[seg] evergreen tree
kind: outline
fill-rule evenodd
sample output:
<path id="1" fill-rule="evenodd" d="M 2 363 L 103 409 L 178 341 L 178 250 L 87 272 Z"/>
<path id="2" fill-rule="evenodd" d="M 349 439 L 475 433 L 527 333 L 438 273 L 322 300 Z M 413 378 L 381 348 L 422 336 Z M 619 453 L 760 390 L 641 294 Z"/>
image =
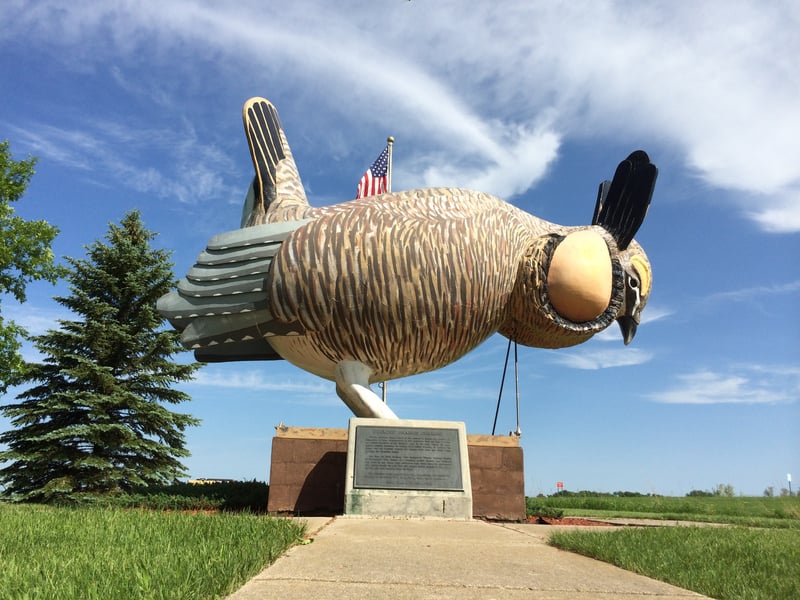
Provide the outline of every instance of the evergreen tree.
<path id="1" fill-rule="evenodd" d="M 8 445 L 0 459 L 12 462 L 0 471 L 0 480 L 5 486 L 4 494 L 18 500 L 49 502 L 127 491 L 135 485 L 168 483 L 186 473 L 178 458 L 188 456 L 183 430 L 200 422 L 189 415 L 172 412 L 163 404 L 176 404 L 190 399 L 187 394 L 171 388 L 172 384 L 190 379 L 198 364 L 176 364 L 170 358 L 182 350 L 175 330 L 161 328 L 163 320 L 156 310 L 156 300 L 174 285 L 170 253 L 149 246 L 155 235 L 144 228 L 138 211 L 131 211 L 117 224 L 111 224 L 104 243 L 99 240 L 87 248 L 87 259 L 68 259 L 70 295 L 54 299 L 81 317 L 77 320 L 59 320 L 60 328 L 31 338 L 44 358 L 42 364 L 26 364 L 22 382 L 33 385 L 17 397 L 18 402 L 1 408 L 14 427 L 0 436 L 0 441 Z"/>

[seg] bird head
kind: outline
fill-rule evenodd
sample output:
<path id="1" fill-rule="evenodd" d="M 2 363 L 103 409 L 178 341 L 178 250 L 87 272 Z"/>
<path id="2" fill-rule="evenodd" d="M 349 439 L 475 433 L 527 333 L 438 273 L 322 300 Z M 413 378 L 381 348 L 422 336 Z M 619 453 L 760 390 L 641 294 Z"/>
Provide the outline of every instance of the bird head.
<path id="1" fill-rule="evenodd" d="M 616 320 L 620 327 L 625 345 L 629 344 L 635 335 L 641 320 L 641 316 L 650 294 L 652 286 L 652 273 L 649 261 L 644 251 L 638 243 L 632 241 L 627 250 L 620 254 L 620 259 L 623 275 L 623 302 Z"/>
<path id="2" fill-rule="evenodd" d="M 612 180 L 600 183 L 592 224 L 602 227 L 615 241 L 619 254 L 623 284 L 622 304 L 617 317 L 626 346 L 633 338 L 641 319 L 641 315 L 650 293 L 652 282 L 652 274 L 650 264 L 641 246 L 633 240 L 648 211 L 654 189 L 658 171 L 645 152 L 638 149 L 619 164 Z"/>
<path id="3" fill-rule="evenodd" d="M 524 345 L 551 348 L 567 347 L 584 342 L 616 320 L 622 329 L 624 344 L 629 344 L 634 336 L 651 289 L 652 277 L 650 264 L 641 246 L 633 239 L 647 212 L 654 188 L 657 170 L 643 151 L 636 151 L 620 163 L 612 181 L 601 183 L 591 226 L 562 228 L 557 232 L 533 238 L 520 264 L 517 282 L 509 304 L 509 319 L 499 328 L 500 333 Z"/>

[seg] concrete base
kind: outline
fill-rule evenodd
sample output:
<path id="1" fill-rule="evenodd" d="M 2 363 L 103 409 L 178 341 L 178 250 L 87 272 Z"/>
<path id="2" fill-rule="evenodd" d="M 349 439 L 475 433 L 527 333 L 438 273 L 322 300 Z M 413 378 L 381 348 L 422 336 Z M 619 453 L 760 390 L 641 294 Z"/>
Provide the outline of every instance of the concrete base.
<path id="1" fill-rule="evenodd" d="M 455 493 L 418 491 L 360 490 L 355 490 L 346 495 L 345 500 L 344 515 L 350 517 L 438 518 L 465 520 L 471 519 L 472 513 L 472 499 Z"/>
<path id="2" fill-rule="evenodd" d="M 308 516 L 320 515 L 331 516 L 343 514 L 347 455 L 348 429 L 287 427 L 279 426 L 273 439 L 269 485 L 268 511 L 273 514 Z M 526 517 L 524 486 L 523 452 L 518 438 L 512 436 L 468 435 L 467 440 L 473 501 L 473 517 L 505 521 L 523 521 Z"/>

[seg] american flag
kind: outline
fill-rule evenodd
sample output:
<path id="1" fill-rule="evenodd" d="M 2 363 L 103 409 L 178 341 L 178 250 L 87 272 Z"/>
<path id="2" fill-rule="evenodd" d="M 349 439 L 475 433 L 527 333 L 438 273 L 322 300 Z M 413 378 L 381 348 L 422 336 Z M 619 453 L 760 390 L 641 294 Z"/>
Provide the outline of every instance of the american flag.
<path id="1" fill-rule="evenodd" d="M 387 146 L 381 153 L 369 169 L 365 172 L 358 185 L 357 194 L 356 199 L 374 195 L 382 194 L 388 192 L 388 163 L 389 147 Z"/>

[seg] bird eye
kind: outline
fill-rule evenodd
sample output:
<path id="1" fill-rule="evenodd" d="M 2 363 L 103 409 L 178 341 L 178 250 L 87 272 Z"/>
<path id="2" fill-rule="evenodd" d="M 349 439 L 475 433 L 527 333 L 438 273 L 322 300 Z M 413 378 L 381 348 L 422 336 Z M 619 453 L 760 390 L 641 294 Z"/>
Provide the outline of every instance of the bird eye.
<path id="1" fill-rule="evenodd" d="M 639 287 L 639 281 L 638 279 L 634 277 L 630 277 L 628 282 L 631 288 L 636 289 L 640 288 Z"/>

